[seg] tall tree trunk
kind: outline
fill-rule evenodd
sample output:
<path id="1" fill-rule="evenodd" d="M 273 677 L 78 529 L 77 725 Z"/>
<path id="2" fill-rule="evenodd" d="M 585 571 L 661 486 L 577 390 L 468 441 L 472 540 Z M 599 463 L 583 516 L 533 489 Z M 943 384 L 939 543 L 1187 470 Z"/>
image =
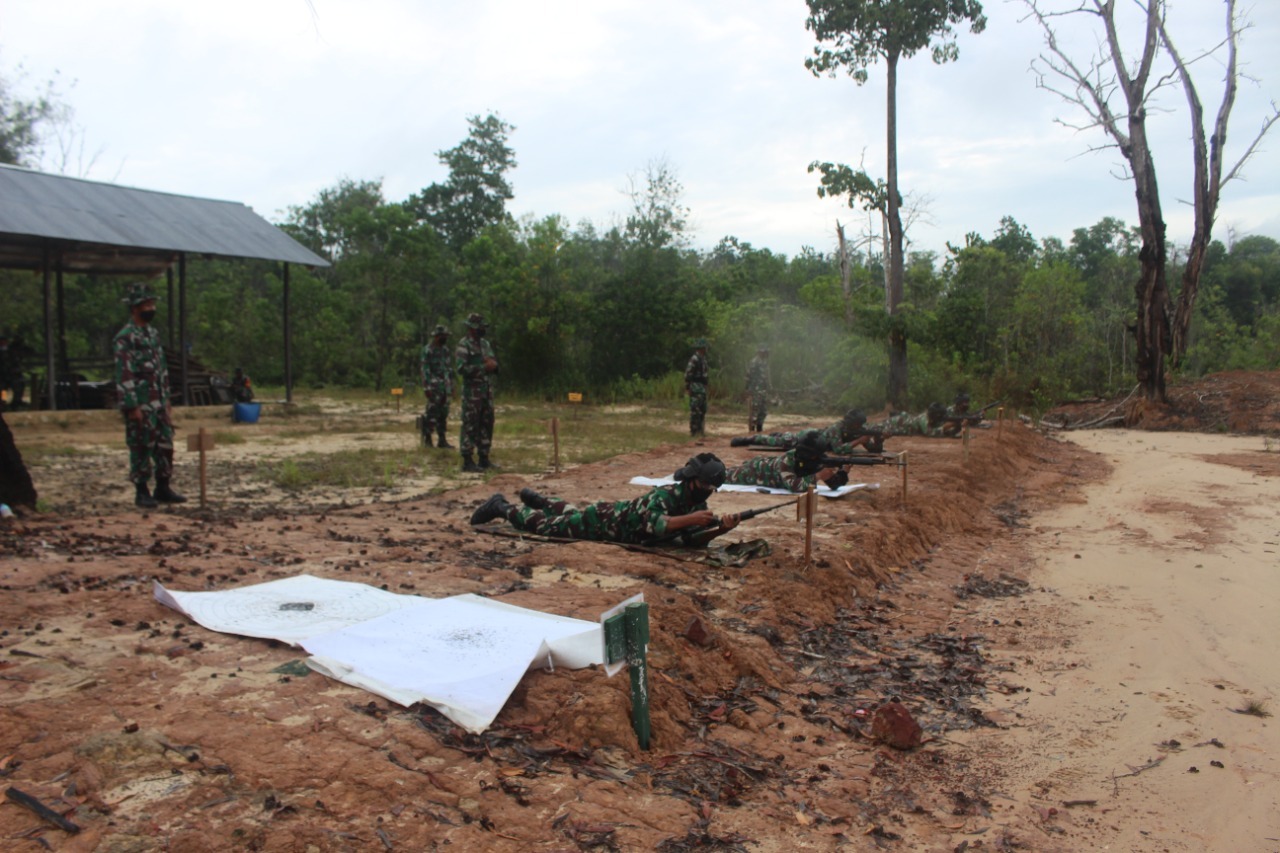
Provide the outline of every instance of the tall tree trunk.
<path id="1" fill-rule="evenodd" d="M 906 332 L 899 321 L 898 310 L 904 299 L 903 235 L 899 201 L 896 136 L 896 74 L 899 54 L 891 50 L 886 57 L 887 103 L 887 221 L 890 243 L 888 282 L 886 293 L 886 306 L 890 324 L 889 345 L 889 372 L 888 395 L 893 408 L 906 409 L 908 402 L 908 374 Z"/>
<path id="2" fill-rule="evenodd" d="M 1129 159 L 1133 170 L 1142 244 L 1139 254 L 1141 269 L 1135 292 L 1137 300 L 1136 347 L 1135 357 L 1137 378 L 1148 399 L 1161 402 L 1166 401 L 1165 360 L 1171 349 L 1169 308 L 1170 302 L 1166 279 L 1166 227 L 1163 220 L 1154 165 L 1148 145 L 1141 110 L 1131 117 Z"/>

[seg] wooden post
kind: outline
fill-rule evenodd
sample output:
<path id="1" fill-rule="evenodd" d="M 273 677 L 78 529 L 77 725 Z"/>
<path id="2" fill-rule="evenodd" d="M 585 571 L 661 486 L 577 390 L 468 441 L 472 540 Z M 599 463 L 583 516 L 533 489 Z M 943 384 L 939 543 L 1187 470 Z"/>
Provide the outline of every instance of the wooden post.
<path id="1" fill-rule="evenodd" d="M 805 537 L 804 564 L 806 568 L 811 564 L 811 549 L 813 518 L 816 508 L 816 495 L 812 486 L 806 493 L 797 499 L 797 521 L 804 519 L 806 523 Z"/>
<path id="2" fill-rule="evenodd" d="M 636 603 L 627 606 L 624 612 L 624 623 L 627 661 L 630 672 L 632 715 L 633 726 L 641 749 L 648 750 L 650 745 L 651 729 L 650 706 L 647 669 L 647 646 L 649 638 L 648 604 Z"/>
<path id="3" fill-rule="evenodd" d="M 390 393 L 396 399 L 396 411 L 398 415 L 400 411 L 400 404 L 404 391 L 403 387 L 395 388 L 390 389 Z"/>
<path id="4" fill-rule="evenodd" d="M 558 417 L 553 416 L 550 423 L 551 432 L 553 440 L 553 466 L 556 473 L 560 472 L 559 448 L 558 429 Z"/>
<path id="5" fill-rule="evenodd" d="M 188 435 L 187 440 L 187 451 L 199 451 L 200 504 L 203 509 L 206 505 L 207 495 L 207 474 L 206 451 L 214 449 L 215 445 L 213 435 L 207 433 L 204 427 L 200 427 L 195 435 Z"/>
<path id="6" fill-rule="evenodd" d="M 997 407 L 997 441 L 999 441 L 1002 435 L 1004 416 L 1004 406 Z"/>
<path id="7" fill-rule="evenodd" d="M 902 473 L 902 479 L 901 502 L 904 508 L 907 504 L 908 480 L 908 468 L 907 451 L 899 452 L 898 463 Z"/>

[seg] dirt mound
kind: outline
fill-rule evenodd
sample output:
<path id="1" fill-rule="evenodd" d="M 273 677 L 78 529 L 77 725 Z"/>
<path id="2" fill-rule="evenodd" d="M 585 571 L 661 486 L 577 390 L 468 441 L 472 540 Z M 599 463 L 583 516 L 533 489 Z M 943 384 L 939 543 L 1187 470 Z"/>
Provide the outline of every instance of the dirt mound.
<path id="1" fill-rule="evenodd" d="M 1054 407 L 1044 418 L 1044 424 L 1064 428 L 1095 428 L 1105 426 L 1121 426 L 1144 430 L 1280 435 L 1280 371 L 1262 372 L 1235 371 L 1209 375 L 1200 379 L 1171 386 L 1168 390 L 1168 404 L 1160 404 L 1145 400 L 1136 392 L 1120 398 L 1071 402 Z"/>
<path id="2" fill-rule="evenodd" d="M 478 533 L 467 524 L 472 509 L 496 489 L 512 493 L 528 481 L 512 474 L 426 498 L 320 511 L 214 512 L 188 508 L 160 514 L 69 514 L 21 519 L 0 528 L 4 554 L 0 679 L 6 747 L 0 777 L 68 815 L 85 829 L 73 840 L 12 803 L 0 808 L 0 835 L 33 847 L 41 835 L 60 850 L 285 850 L 456 849 L 517 850 L 786 850 L 914 839 L 925 846 L 945 836 L 942 817 L 983 795 L 946 748 L 946 731 L 986 725 L 982 697 L 990 690 L 1012 690 L 984 656 L 985 627 L 968 622 L 965 598 L 1014 594 L 1026 559 L 1019 545 L 1024 517 L 1038 505 L 1070 498 L 1075 485 L 1101 474 L 1103 463 L 1076 448 L 1009 422 L 962 441 L 905 439 L 892 449 L 908 451 L 906 502 L 898 467 L 854 469 L 882 487 L 820 504 L 811 565 L 804 565 L 804 529 L 786 509 L 758 517 L 726 539 L 768 539 L 773 553 L 736 570 L 598 543 L 558 544 Z M 303 653 L 280 644 L 206 631 L 152 600 L 152 580 L 180 590 L 222 589 L 306 572 L 434 597 L 476 592 L 516 605 L 592 620 L 628 595 L 643 592 L 651 607 L 652 749 L 640 750 L 630 726 L 628 679 L 590 670 L 529 673 L 488 733 L 469 736 L 430 708 L 400 708 L 297 667 Z M 635 494 L 631 476 L 669 474 L 697 449 L 712 449 L 733 463 L 752 453 L 710 440 L 610 459 L 537 480 L 538 490 L 580 502 Z M 925 729 L 925 747 L 901 754 L 871 739 L 870 715 L 890 698 L 898 698 Z M 730 512 L 777 501 L 776 497 L 730 493 L 713 497 L 713 508 Z"/>

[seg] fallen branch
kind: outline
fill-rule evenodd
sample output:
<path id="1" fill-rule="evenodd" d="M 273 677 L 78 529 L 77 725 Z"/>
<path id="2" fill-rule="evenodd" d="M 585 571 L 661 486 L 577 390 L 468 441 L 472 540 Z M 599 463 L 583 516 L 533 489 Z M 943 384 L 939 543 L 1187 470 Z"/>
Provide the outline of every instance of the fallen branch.
<path id="1" fill-rule="evenodd" d="M 81 828 L 41 802 L 38 798 L 10 786 L 5 792 L 6 798 L 30 810 L 40 817 L 68 833 L 75 834 L 80 832 Z"/>

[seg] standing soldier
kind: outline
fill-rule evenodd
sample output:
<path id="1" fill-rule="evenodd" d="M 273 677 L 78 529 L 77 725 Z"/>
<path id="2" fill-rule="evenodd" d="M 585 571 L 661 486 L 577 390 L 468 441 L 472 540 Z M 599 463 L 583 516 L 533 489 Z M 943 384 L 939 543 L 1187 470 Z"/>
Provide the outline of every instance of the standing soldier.
<path id="1" fill-rule="evenodd" d="M 757 354 L 749 363 L 746 375 L 746 390 L 749 397 L 749 431 L 759 433 L 763 431 L 763 425 L 767 411 L 767 396 L 770 389 L 769 358 L 769 347 L 761 344 L 757 349 Z"/>
<path id="2" fill-rule="evenodd" d="M 452 448 L 446 438 L 447 420 L 454 383 L 454 368 L 447 342 L 450 333 L 444 325 L 436 325 L 431 342 L 424 346 L 421 352 L 421 378 L 426 398 L 426 405 L 422 422 L 422 439 L 428 447 L 432 446 L 432 434 L 438 435 L 438 448 Z"/>
<path id="3" fill-rule="evenodd" d="M 489 458 L 494 424 L 493 385 L 499 366 L 489 341 L 484 338 L 487 330 L 484 318 L 480 313 L 471 313 L 466 321 L 467 334 L 457 347 L 455 355 L 457 372 L 462 376 L 462 420 L 460 436 L 460 451 L 463 462 L 463 472 L 477 472 L 494 467 Z M 479 465 L 473 459 L 473 452 L 478 452 Z"/>
<path id="4" fill-rule="evenodd" d="M 156 314 L 155 297 L 143 282 L 130 285 L 125 301 L 129 306 L 131 319 L 116 335 L 113 342 L 116 387 L 125 421 L 126 442 L 130 453 L 130 479 L 136 486 L 135 505 L 141 508 L 154 508 L 160 503 L 182 503 L 187 499 L 170 488 L 173 463 L 173 429 L 171 417 L 169 381 L 166 361 L 159 333 L 150 325 Z M 153 466 L 156 480 L 154 495 L 147 489 Z"/>
<path id="5" fill-rule="evenodd" d="M 692 437 L 705 434 L 705 418 L 707 406 L 707 390 L 709 367 L 706 354 L 707 342 L 705 338 L 699 338 L 694 343 L 694 353 L 690 358 L 684 374 L 685 389 L 689 397 L 690 419 L 690 431 Z"/>

